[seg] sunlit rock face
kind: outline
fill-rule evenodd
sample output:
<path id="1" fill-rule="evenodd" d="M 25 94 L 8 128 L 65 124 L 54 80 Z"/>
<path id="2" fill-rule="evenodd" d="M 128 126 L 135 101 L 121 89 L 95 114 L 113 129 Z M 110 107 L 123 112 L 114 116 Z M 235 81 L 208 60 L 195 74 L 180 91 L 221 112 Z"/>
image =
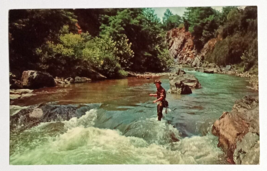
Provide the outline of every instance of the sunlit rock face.
<path id="1" fill-rule="evenodd" d="M 215 121 L 213 125 L 212 133 L 219 137 L 219 141 L 218 146 L 222 148 L 226 153 L 228 157 L 229 161 L 238 164 L 259 164 L 259 107 L 258 98 L 246 97 L 242 99 L 237 101 L 236 101 L 231 112 L 224 112 L 220 118 L 220 119 Z"/>
<path id="2" fill-rule="evenodd" d="M 167 32 L 166 36 L 166 40 L 168 44 L 169 53 L 173 58 L 178 59 L 179 64 L 184 64 L 191 65 L 195 67 L 200 67 L 202 64 L 206 54 L 214 49 L 215 45 L 220 39 L 221 38 L 214 38 L 209 40 L 203 47 L 200 51 L 197 51 L 194 44 L 194 38 L 189 31 L 186 31 L 185 28 L 175 28 Z"/>
<path id="3" fill-rule="evenodd" d="M 194 47 L 193 38 L 190 32 L 184 30 L 186 29 L 183 28 L 176 28 L 167 32 L 166 39 L 169 46 L 169 52 L 172 57 L 176 59 L 177 58 L 180 63 L 191 63 L 195 57 L 196 53 L 196 51 Z"/>

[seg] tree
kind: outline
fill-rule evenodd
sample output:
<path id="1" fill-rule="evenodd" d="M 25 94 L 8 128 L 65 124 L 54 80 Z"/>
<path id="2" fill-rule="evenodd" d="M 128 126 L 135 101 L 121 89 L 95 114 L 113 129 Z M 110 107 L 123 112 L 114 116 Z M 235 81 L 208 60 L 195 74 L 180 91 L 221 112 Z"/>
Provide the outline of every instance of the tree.
<path id="1" fill-rule="evenodd" d="M 117 15 L 108 18 L 108 24 L 101 24 L 101 35 L 107 35 L 112 37 L 116 41 L 121 39 L 124 34 L 129 40 L 131 44 L 131 48 L 135 55 L 126 62 L 128 63 L 122 64 L 123 68 L 138 71 L 148 71 L 146 70 L 155 71 L 160 71 L 161 69 L 160 61 L 158 56 L 163 47 L 162 42 L 164 42 L 164 37 L 160 35 L 163 31 L 161 28 L 162 26 L 159 19 L 156 15 L 153 9 L 148 8 L 144 9 L 126 9 L 117 12 Z M 154 66 L 149 64 L 154 63 Z M 122 47 L 117 46 L 118 49 Z"/>
<path id="2" fill-rule="evenodd" d="M 182 23 L 182 20 L 180 16 L 178 15 L 173 15 L 169 17 L 164 24 L 164 26 L 165 30 L 169 30 L 177 27 Z"/>
<path id="3" fill-rule="evenodd" d="M 222 8 L 222 12 L 220 18 L 221 24 L 225 23 L 227 21 L 227 17 L 230 11 L 234 10 L 238 10 L 239 9 L 235 6 L 227 6 Z"/>
<path id="4" fill-rule="evenodd" d="M 215 10 L 210 7 L 188 7 L 185 12 L 184 15 L 185 20 L 189 22 L 189 26 L 188 30 L 191 32 L 194 37 L 194 43 L 197 50 L 200 51 L 206 42 L 210 39 L 214 37 L 215 37 L 217 28 L 219 27 L 219 13 Z"/>
<path id="5" fill-rule="evenodd" d="M 75 24 L 77 21 L 76 17 L 71 10 L 55 10 L 57 9 L 49 10 L 45 9 L 43 10 L 10 10 L 9 15 L 9 35 L 10 39 L 9 43 L 10 61 L 10 69 L 15 71 L 16 69 L 19 74 L 24 69 L 37 69 L 36 63 L 40 61 L 39 60 L 35 53 L 36 48 L 37 48 L 43 44 L 48 40 L 53 40 L 57 41 L 59 31 L 63 25 L 69 25 L 71 32 L 77 32 Z"/>
<path id="6" fill-rule="evenodd" d="M 163 24 L 165 25 L 165 23 L 168 19 L 169 17 L 173 15 L 173 13 L 168 9 L 167 8 L 165 12 L 162 20 L 163 20 Z"/>

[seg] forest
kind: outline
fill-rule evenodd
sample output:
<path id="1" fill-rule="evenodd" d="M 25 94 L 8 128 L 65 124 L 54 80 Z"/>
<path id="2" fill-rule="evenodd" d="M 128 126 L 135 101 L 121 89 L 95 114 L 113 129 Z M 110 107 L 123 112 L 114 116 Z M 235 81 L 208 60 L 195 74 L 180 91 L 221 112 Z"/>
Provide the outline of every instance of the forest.
<path id="1" fill-rule="evenodd" d="M 39 9 L 9 10 L 9 46 L 10 72 L 18 76 L 25 70 L 35 70 L 48 72 L 53 76 L 66 77 L 79 75 L 87 77 L 89 70 L 93 69 L 109 78 L 119 78 L 127 76 L 127 71 L 146 72 L 159 72 L 168 71 L 170 67 L 174 64 L 174 60 L 170 57 L 165 37 L 168 30 L 179 27 L 183 27 L 193 35 L 196 48 L 199 52 L 210 39 L 220 36 L 220 40 L 215 46 L 213 50 L 207 53 L 204 60 L 221 65 L 235 64 L 241 71 L 248 71 L 254 74 L 258 72 L 257 10 L 256 5 L 243 8 L 233 7 L 223 7 L 221 12 L 209 7 L 188 7 L 182 17 L 174 13 L 167 9 L 162 20 L 157 16 L 152 8 L 102 9 Z"/>

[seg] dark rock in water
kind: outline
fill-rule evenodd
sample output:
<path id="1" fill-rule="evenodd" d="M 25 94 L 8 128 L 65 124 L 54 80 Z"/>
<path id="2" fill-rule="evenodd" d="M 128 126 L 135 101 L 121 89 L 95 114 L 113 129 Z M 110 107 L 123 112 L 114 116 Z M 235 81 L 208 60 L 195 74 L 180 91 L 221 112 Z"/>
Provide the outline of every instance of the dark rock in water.
<path id="1" fill-rule="evenodd" d="M 21 79 L 23 87 L 28 88 L 34 89 L 44 87 L 50 87 L 55 86 L 55 82 L 52 76 L 49 74 L 45 72 L 35 71 L 33 70 L 23 71 Z"/>
<path id="2" fill-rule="evenodd" d="M 192 92 L 192 91 L 189 87 L 188 85 L 184 85 L 182 82 L 181 87 L 181 94 L 191 94 Z"/>
<path id="3" fill-rule="evenodd" d="M 42 104 L 40 105 L 35 105 L 31 106 L 23 107 L 16 106 L 12 108 L 12 114 L 10 117 L 10 129 L 13 130 L 18 130 L 16 129 L 23 130 L 32 127 L 42 122 L 58 121 L 69 120 L 74 117 L 78 117 L 78 118 L 85 114 L 85 112 L 90 110 L 91 109 L 99 108 L 100 104 L 77 105 L 66 105 L 46 104 Z"/>
<path id="4" fill-rule="evenodd" d="M 228 158 L 232 163 L 241 164 L 259 164 L 259 105 L 258 98 L 248 97 L 243 98 L 243 99 L 236 101 L 231 112 L 224 112 L 220 118 L 213 123 L 212 132 L 214 135 L 219 137 L 219 141 L 218 146 L 222 148 L 226 153 Z"/>

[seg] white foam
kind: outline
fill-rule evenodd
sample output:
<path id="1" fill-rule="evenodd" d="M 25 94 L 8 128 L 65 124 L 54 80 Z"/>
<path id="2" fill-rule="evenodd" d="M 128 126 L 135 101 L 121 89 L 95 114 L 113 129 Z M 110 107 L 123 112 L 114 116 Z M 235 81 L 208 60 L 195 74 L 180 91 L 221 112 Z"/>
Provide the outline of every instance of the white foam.
<path id="1" fill-rule="evenodd" d="M 97 118 L 97 111 L 93 109 L 78 119 L 73 117 L 70 121 L 63 122 L 67 131 L 59 136 L 54 138 L 50 138 L 47 142 L 41 142 L 33 148 L 11 155 L 10 160 L 10 164 L 85 164 L 207 164 L 220 163 L 220 157 L 223 153 L 220 149 L 216 147 L 217 141 L 217 137 L 209 135 L 203 137 L 197 136 L 194 137 L 181 139 L 177 130 L 170 125 L 163 121 L 160 122 L 153 118 L 142 120 L 130 124 L 129 130 L 123 136 L 123 133 L 117 130 L 103 129 L 93 127 L 94 123 Z M 173 137 L 179 138 L 180 142 L 170 142 Z"/>

